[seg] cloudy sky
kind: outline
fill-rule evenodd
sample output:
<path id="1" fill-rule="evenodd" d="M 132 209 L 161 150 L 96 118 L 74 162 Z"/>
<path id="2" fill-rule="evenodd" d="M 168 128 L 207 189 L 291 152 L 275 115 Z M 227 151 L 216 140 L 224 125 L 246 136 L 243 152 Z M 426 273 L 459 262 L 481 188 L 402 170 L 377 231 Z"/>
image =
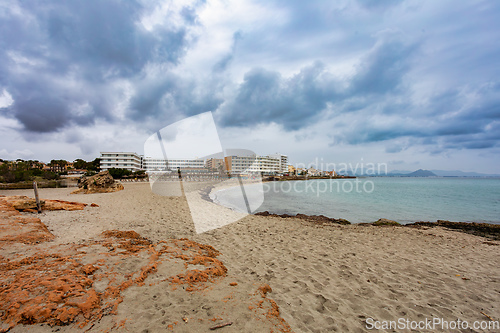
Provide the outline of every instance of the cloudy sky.
<path id="1" fill-rule="evenodd" d="M 135 151 L 142 154 L 145 140 L 156 131 L 179 120 L 212 110 L 223 147 L 249 149 L 263 155 L 276 152 L 288 153 L 291 163 L 308 163 L 317 160 L 321 163 L 388 163 L 389 169 L 412 170 L 420 168 L 500 173 L 500 1 L 399 0 L 305 1 L 278 0 L 150 1 L 115 0 L 29 1 L 0 0 L 0 159 L 94 159 L 102 151 Z"/>

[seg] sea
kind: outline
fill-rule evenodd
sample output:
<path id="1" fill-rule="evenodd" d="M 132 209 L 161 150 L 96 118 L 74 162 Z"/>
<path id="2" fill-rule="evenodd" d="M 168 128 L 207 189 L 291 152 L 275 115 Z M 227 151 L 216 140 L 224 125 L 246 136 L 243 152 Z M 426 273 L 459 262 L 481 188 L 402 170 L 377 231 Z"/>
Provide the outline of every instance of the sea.
<path id="1" fill-rule="evenodd" d="M 331 179 L 267 182 L 261 184 L 245 185 L 251 201 L 255 199 L 256 193 L 263 197 L 263 202 L 257 209 L 253 209 L 252 213 L 267 211 L 278 214 L 290 214 L 323 215 L 333 218 L 344 218 L 352 223 L 371 222 L 384 218 L 397 221 L 403 224 L 421 221 L 431 221 L 444 220 L 460 222 L 482 222 L 500 224 L 500 178 L 476 178 L 434 177 L 430 178 L 392 177 L 367 177 L 352 179 Z M 235 187 L 216 192 L 213 197 L 215 202 L 224 206 L 241 211 L 241 204 L 234 204 L 241 195 L 241 188 Z M 259 191 L 249 190 L 252 186 Z"/>

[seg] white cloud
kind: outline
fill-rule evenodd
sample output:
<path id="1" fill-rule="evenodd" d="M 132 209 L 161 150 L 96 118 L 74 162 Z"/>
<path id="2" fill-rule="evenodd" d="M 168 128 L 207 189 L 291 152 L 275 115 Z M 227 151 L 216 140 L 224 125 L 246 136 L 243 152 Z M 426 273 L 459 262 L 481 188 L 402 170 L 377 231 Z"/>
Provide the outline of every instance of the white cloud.
<path id="1" fill-rule="evenodd" d="M 10 106 L 14 101 L 12 97 L 8 91 L 4 89 L 3 88 L 2 93 L 0 96 L 0 108 L 6 108 Z"/>

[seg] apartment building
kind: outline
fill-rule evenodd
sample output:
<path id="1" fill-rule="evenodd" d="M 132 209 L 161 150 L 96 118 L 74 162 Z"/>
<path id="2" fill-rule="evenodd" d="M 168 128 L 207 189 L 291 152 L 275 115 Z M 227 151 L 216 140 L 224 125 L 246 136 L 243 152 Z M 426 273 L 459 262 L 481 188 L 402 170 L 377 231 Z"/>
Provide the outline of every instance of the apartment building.
<path id="1" fill-rule="evenodd" d="M 100 167 L 102 171 L 104 171 L 113 168 L 120 168 L 129 170 L 133 172 L 138 171 L 142 169 L 141 156 L 136 153 L 130 152 L 101 152 L 100 161 Z"/>
<path id="2" fill-rule="evenodd" d="M 280 161 L 281 160 L 275 157 L 265 156 L 252 155 L 250 156 L 229 156 L 225 157 L 226 169 L 232 174 L 255 174 L 259 173 L 266 174 L 276 174 L 281 173 Z"/>
<path id="3" fill-rule="evenodd" d="M 167 159 L 169 160 L 141 156 L 136 153 L 128 152 L 101 152 L 101 170 L 107 170 L 113 168 L 121 168 L 133 171 L 146 170 L 147 172 L 162 171 L 168 169 L 186 169 L 198 170 L 205 169 L 212 170 L 219 169 L 221 165 L 224 165 L 226 170 L 232 174 L 262 174 L 273 175 L 283 173 L 288 171 L 288 156 L 280 154 L 275 154 L 267 156 L 250 155 L 246 156 L 228 156 L 223 159 L 212 158 L 205 161 L 201 159 Z"/>
<path id="4" fill-rule="evenodd" d="M 212 170 L 217 170 L 222 166 L 224 166 L 224 159 L 210 158 L 211 159 L 207 159 L 205 163 L 205 167 Z"/>
<path id="5" fill-rule="evenodd" d="M 274 158 L 279 160 L 279 173 L 284 173 L 288 172 L 288 157 L 289 156 L 278 153 L 273 154 L 269 155 L 270 158 Z"/>
<path id="6" fill-rule="evenodd" d="M 227 171 L 232 174 L 242 174 L 247 173 L 249 172 L 245 172 L 250 169 L 255 162 L 256 161 L 256 157 L 255 155 L 251 156 L 238 156 L 234 155 L 232 156 L 228 156 L 224 158 L 225 162 L 225 166 Z"/>
<path id="7" fill-rule="evenodd" d="M 168 169 L 195 169 L 200 168 L 200 169 L 205 167 L 205 161 L 201 159 L 167 159 L 169 160 L 152 158 L 148 157 L 143 157 L 143 169 L 147 171 L 160 171 Z"/>

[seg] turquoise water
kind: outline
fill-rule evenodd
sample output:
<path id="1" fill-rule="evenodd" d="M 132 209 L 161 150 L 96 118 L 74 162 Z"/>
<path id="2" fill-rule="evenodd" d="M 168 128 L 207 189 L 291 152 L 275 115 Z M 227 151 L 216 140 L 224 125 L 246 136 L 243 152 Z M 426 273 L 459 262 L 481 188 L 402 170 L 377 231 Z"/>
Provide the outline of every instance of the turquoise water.
<path id="1" fill-rule="evenodd" d="M 334 218 L 345 218 L 353 223 L 370 222 L 385 218 L 403 223 L 443 220 L 470 222 L 484 222 L 500 224 L 500 179 L 466 178 L 423 178 L 375 177 L 367 178 L 332 180 L 316 180 L 264 183 L 264 202 L 256 212 L 265 211 L 280 214 L 292 214 L 323 215 Z M 235 196 L 242 195 L 239 187 L 216 192 L 216 199 L 220 204 L 237 209 L 232 203 Z"/>

